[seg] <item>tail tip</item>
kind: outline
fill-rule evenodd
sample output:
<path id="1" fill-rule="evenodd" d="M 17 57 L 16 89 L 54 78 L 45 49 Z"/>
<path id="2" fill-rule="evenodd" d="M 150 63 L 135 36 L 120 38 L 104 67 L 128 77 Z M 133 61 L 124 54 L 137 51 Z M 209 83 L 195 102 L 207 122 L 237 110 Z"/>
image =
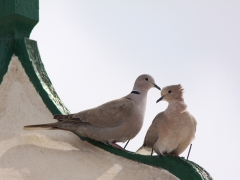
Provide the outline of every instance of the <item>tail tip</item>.
<path id="1" fill-rule="evenodd" d="M 51 127 L 39 127 L 29 126 L 25 126 L 24 125 L 23 130 L 29 131 L 34 130 L 49 130 L 53 128 Z"/>

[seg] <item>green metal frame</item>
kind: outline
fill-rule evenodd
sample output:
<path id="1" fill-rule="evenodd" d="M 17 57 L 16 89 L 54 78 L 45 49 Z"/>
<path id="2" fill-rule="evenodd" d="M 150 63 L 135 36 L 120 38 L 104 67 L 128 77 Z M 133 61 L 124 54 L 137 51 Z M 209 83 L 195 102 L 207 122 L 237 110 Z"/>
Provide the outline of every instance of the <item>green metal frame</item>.
<path id="1" fill-rule="evenodd" d="M 39 17 L 39 4 L 38 0 L 0 0 L 0 85 L 4 76 L 7 72 L 9 64 L 13 54 L 17 55 L 28 77 L 45 104 L 52 114 L 68 114 L 69 112 L 58 96 L 46 72 L 43 64 L 41 60 L 36 41 L 28 39 L 33 27 L 38 23 Z M 135 154 L 131 152 L 125 152 L 111 147 L 100 142 L 95 141 L 91 139 L 79 136 L 83 140 L 87 141 L 91 144 L 111 153 L 125 158 L 145 164 L 165 169 L 179 178 L 185 180 L 212 180 L 210 174 L 201 167 L 195 163 L 187 160 L 183 158 L 179 158 L 170 156 L 162 156 L 158 158 L 157 156 L 146 156 Z"/>

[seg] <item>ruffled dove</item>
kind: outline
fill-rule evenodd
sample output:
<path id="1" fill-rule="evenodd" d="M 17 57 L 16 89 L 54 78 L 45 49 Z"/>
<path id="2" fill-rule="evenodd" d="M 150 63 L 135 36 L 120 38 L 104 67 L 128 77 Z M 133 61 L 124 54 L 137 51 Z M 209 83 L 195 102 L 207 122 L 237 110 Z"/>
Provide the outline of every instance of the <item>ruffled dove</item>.
<path id="1" fill-rule="evenodd" d="M 57 129 L 71 131 L 80 135 L 84 137 L 88 137 L 92 139 L 106 143 L 118 149 L 123 149 L 115 142 L 124 142 L 133 138 L 137 135 L 142 127 L 145 113 L 147 96 L 148 90 L 153 87 L 161 90 L 155 83 L 154 79 L 150 75 L 144 74 L 138 77 L 135 82 L 132 92 L 126 96 L 106 103 L 94 108 L 82 111 L 74 114 L 64 115 L 56 115 L 53 117 L 59 121 L 59 122 L 48 124 L 43 124 L 24 126 L 25 131 L 26 130 L 42 129 L 53 130 Z"/>
<path id="2" fill-rule="evenodd" d="M 196 127 L 197 123 L 195 119 L 187 110 L 187 106 L 184 101 L 183 96 L 183 89 L 181 85 L 173 85 L 169 86 L 163 88 L 161 92 L 161 98 L 156 101 L 158 102 L 164 100 L 169 103 L 167 108 L 164 112 L 160 112 L 154 119 L 146 134 L 143 146 L 135 153 L 140 154 L 150 155 L 154 149 L 158 156 L 163 155 L 170 155 L 179 156 L 188 146 L 195 137 Z"/>

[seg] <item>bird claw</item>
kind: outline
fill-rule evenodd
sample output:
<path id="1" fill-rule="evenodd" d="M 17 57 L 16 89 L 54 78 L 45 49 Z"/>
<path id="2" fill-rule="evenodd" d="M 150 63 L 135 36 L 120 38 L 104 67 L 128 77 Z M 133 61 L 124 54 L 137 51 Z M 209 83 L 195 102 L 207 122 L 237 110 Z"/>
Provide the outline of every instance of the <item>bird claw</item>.
<path id="1" fill-rule="evenodd" d="M 180 158 L 180 156 L 179 155 L 175 155 L 170 153 L 164 153 L 165 156 L 171 156 Z"/>

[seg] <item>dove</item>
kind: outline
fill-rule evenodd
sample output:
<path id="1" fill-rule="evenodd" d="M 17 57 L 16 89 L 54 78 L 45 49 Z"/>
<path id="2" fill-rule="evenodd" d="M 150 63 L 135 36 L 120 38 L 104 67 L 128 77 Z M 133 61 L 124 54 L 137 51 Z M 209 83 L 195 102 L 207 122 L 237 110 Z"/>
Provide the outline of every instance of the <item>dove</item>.
<path id="1" fill-rule="evenodd" d="M 157 156 L 164 155 L 168 155 L 179 156 L 188 146 L 194 138 L 196 130 L 197 123 L 195 119 L 187 110 L 187 106 L 184 101 L 183 94 L 183 89 L 181 85 L 174 85 L 168 86 L 163 88 L 161 92 L 161 98 L 157 100 L 157 103 L 162 100 L 168 101 L 168 106 L 165 111 L 159 113 L 154 119 L 145 136 L 143 146 L 138 149 L 136 153 L 139 154 L 150 155 L 154 151 L 159 155 Z"/>
<path id="2" fill-rule="evenodd" d="M 133 89 L 130 94 L 119 99 L 113 100 L 111 101 L 91 109 L 84 110 L 74 114 L 64 115 L 54 115 L 53 118 L 58 120 L 58 122 L 47 124 L 29 125 L 24 127 L 25 130 L 43 129 L 50 130 L 54 130 L 56 129 L 70 131 L 75 133 L 81 136 L 90 138 L 110 145 L 116 148 L 123 150 L 122 147 L 116 144 L 118 142 L 125 142 L 135 137 L 139 132 L 142 127 L 145 113 L 147 96 L 148 90 L 154 87 L 161 90 L 155 83 L 154 79 L 152 76 L 145 74 L 139 76 L 136 80 L 134 84 Z"/>

